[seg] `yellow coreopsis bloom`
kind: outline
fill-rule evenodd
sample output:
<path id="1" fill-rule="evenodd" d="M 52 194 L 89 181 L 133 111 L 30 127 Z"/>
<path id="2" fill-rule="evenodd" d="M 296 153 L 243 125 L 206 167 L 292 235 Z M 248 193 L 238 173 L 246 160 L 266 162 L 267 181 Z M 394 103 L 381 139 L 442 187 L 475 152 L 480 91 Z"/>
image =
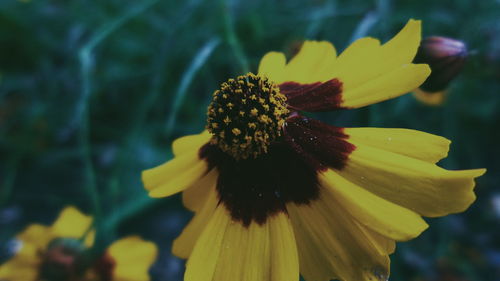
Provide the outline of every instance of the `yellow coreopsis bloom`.
<path id="1" fill-rule="evenodd" d="M 374 38 L 360 38 L 338 56 L 330 42 L 306 41 L 296 56 L 288 62 L 282 53 L 272 52 L 265 55 L 261 61 L 257 75 L 250 73 L 227 81 L 215 92 L 208 110 L 207 131 L 197 135 L 182 137 L 173 143 L 174 158 L 163 165 L 143 172 L 143 181 L 151 197 L 165 197 L 182 191 L 185 206 L 195 212 L 195 216 L 173 244 L 174 255 L 188 259 L 185 281 L 299 281 L 299 273 L 308 281 L 324 281 L 335 279 L 346 281 L 386 280 L 389 274 L 389 255 L 395 251 L 395 241 L 405 241 L 416 237 L 429 226 L 420 216 L 435 217 L 463 211 L 475 200 L 473 179 L 485 173 L 485 169 L 449 171 L 434 164 L 446 156 L 450 142 L 445 138 L 413 130 L 373 128 L 338 128 L 301 115 L 301 111 L 314 112 L 361 107 L 399 96 L 418 87 L 431 72 L 427 64 L 412 64 L 421 38 L 421 22 L 412 20 L 390 41 L 382 45 Z"/>
<path id="2" fill-rule="evenodd" d="M 51 227 L 37 224 L 29 225 L 17 238 L 20 243 L 20 248 L 15 256 L 0 266 L 0 280 L 5 281 L 113 281 L 150 281 L 148 271 L 157 254 L 157 248 L 153 243 L 145 241 L 135 235 L 121 239 L 111 244 L 102 256 L 89 260 L 85 254 L 85 250 L 92 246 L 94 238 L 94 231 L 88 231 L 92 223 L 92 218 L 81 213 L 75 207 L 66 207 Z"/>

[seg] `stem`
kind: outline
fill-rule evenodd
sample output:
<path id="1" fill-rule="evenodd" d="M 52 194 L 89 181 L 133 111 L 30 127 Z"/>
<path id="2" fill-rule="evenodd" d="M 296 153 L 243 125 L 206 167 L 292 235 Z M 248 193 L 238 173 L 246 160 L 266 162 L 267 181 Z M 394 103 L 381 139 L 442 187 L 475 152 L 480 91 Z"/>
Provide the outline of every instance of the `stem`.
<path id="1" fill-rule="evenodd" d="M 118 225 L 128 218 L 135 214 L 140 212 L 145 209 L 161 202 L 161 200 L 153 199 L 149 197 L 141 197 L 131 202 L 122 208 L 122 209 L 112 213 L 112 214 L 105 219 L 106 223 L 101 230 L 105 232 L 110 231 L 114 231 Z"/>
<path id="2" fill-rule="evenodd" d="M 89 103 L 91 92 L 91 72 L 93 69 L 91 54 L 91 49 L 85 48 L 80 52 L 81 74 L 82 86 L 80 119 L 81 120 L 81 124 L 79 132 L 78 139 L 81 149 L 82 160 L 84 165 L 85 180 L 86 182 L 85 189 L 91 201 L 95 219 L 99 217 L 101 213 L 100 204 L 100 198 L 98 193 L 94 170 L 91 157 L 91 151 L 89 137 Z"/>
<path id="3" fill-rule="evenodd" d="M 238 38 L 235 32 L 233 19 L 231 17 L 231 13 L 229 5 L 229 0 L 222 0 L 222 6 L 223 12 L 222 10 L 226 39 L 231 47 L 236 57 L 240 64 L 243 73 L 247 73 L 250 72 L 249 62 L 245 54 Z"/>
<path id="4" fill-rule="evenodd" d="M 147 96 L 143 100 L 143 101 L 138 107 L 130 121 L 130 129 L 124 139 L 117 157 L 116 164 L 110 176 L 110 179 L 108 184 L 110 192 L 112 198 L 118 198 L 120 181 L 119 177 L 124 165 L 131 157 L 131 152 L 138 143 L 141 131 L 144 125 L 147 115 L 155 103 L 161 91 L 164 82 L 163 78 L 167 76 L 168 56 L 173 36 L 179 27 L 183 26 L 192 16 L 196 6 L 200 5 L 201 0 L 192 0 L 185 5 L 183 9 L 179 12 L 177 17 L 170 19 L 165 25 L 165 38 L 158 55 L 154 57 L 153 65 L 154 73 Z M 115 210 L 114 203 L 111 209 Z"/>
<path id="5" fill-rule="evenodd" d="M 219 44 L 220 42 L 219 38 L 212 38 L 203 46 L 202 46 L 183 75 L 180 83 L 175 94 L 174 99 L 171 110 L 166 123 L 166 133 L 169 138 L 176 123 L 178 112 L 185 98 L 187 90 L 192 81 L 201 68 L 206 62 L 212 53 Z"/>
<path id="6" fill-rule="evenodd" d="M 5 206 L 8 202 L 8 201 L 11 196 L 14 185 L 14 182 L 18 171 L 17 167 L 20 161 L 21 157 L 20 153 L 15 153 L 9 160 L 6 164 L 7 165 L 4 180 L 1 186 L 0 193 L 0 207 Z"/>
<path id="7" fill-rule="evenodd" d="M 89 135 L 90 129 L 89 106 L 92 93 L 92 79 L 91 75 L 94 69 L 93 56 L 94 49 L 112 33 L 122 26 L 132 18 L 140 14 L 160 0 L 150 0 L 136 6 L 127 11 L 124 15 L 109 23 L 102 26 L 80 50 L 78 54 L 79 60 L 81 66 L 80 73 L 82 84 L 81 94 L 79 102 L 77 103 L 75 123 L 81 123 L 78 139 L 81 149 L 82 160 L 84 165 L 85 177 L 86 184 L 85 189 L 92 205 L 94 218 L 94 223 L 98 228 L 101 224 L 102 211 L 101 208 L 101 202 L 97 185 L 94 167 L 93 166 Z"/>

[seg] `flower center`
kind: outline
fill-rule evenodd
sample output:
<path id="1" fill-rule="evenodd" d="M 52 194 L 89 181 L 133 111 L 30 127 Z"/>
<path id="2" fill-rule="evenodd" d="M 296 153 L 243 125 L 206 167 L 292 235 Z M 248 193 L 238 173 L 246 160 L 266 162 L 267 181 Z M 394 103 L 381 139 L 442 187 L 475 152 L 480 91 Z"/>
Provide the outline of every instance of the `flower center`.
<path id="1" fill-rule="evenodd" d="M 210 142 L 219 146 L 221 150 L 238 160 L 242 159 L 253 158 L 268 152 L 269 145 L 279 137 L 289 111 L 286 104 L 286 97 L 280 93 L 278 86 L 267 79 L 251 73 L 221 83 L 221 88 L 214 92 L 212 101 L 208 109 L 207 129 L 213 136 Z"/>
<path id="2" fill-rule="evenodd" d="M 93 259 L 89 254 L 88 250 L 78 239 L 64 238 L 56 238 L 50 242 L 46 250 L 40 253 L 41 257 L 41 261 L 38 274 L 38 280 L 57 281 L 80 281 L 84 280 L 107 281 L 111 281 L 114 267 L 114 260 L 106 253 L 97 259 Z"/>
<path id="3" fill-rule="evenodd" d="M 85 246 L 76 239 L 69 239 L 57 238 L 50 242 L 46 250 L 41 254 L 42 262 L 39 269 L 40 280 L 54 280 L 61 281 L 72 280 L 79 276 L 81 270 L 77 266 L 80 262 L 80 258 L 86 250 Z"/>

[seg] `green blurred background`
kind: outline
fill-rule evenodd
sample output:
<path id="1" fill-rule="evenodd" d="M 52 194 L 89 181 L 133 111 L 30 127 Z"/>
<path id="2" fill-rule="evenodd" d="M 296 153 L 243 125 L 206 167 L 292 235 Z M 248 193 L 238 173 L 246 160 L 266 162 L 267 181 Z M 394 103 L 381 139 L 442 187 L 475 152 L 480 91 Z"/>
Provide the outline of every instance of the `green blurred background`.
<path id="1" fill-rule="evenodd" d="M 460 39 L 467 43 L 471 54 L 463 72 L 450 87 L 448 101 L 442 107 L 429 107 L 419 103 L 410 95 L 357 110 L 318 114 L 317 118 L 338 126 L 370 126 L 412 128 L 444 136 L 453 141 L 450 156 L 439 164 L 449 169 L 488 168 L 488 173 L 478 180 L 476 203 L 465 213 L 438 219 L 428 219 L 431 228 L 413 242 L 399 243 L 397 251 L 392 257 L 392 280 L 500 281 L 500 161 L 500 4 L 498 0 L 397 1 L 393 0 L 305 1 L 229 1 L 109 0 L 105 1 L 65 0 L 36 0 L 28 1 L 0 0 L 0 263 L 11 255 L 12 237 L 29 223 L 36 222 L 50 224 L 64 206 L 71 204 L 90 214 L 97 214 L 106 232 L 101 239 L 103 244 L 123 235 L 135 233 L 158 244 L 161 254 L 151 270 L 152 280 L 182 280 L 185 262 L 170 255 L 171 243 L 192 215 L 180 205 L 180 196 L 157 200 L 148 199 L 140 181 L 140 171 L 159 164 L 172 157 L 170 144 L 176 137 L 201 131 L 204 127 L 206 107 L 213 91 L 229 77 L 256 70 L 261 56 L 272 50 L 293 53 L 304 39 L 319 39 L 332 41 L 340 52 L 356 38 L 369 35 L 385 41 L 395 35 L 409 18 L 422 19 L 424 36 L 439 35 Z"/>

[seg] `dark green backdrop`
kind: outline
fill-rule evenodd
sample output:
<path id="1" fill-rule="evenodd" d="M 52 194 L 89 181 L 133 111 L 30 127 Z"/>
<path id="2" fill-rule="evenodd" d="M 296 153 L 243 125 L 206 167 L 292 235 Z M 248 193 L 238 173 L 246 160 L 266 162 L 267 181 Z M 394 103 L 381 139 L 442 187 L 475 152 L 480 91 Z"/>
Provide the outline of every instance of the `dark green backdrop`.
<path id="1" fill-rule="evenodd" d="M 451 86 L 449 101 L 442 107 L 428 107 L 419 103 L 410 95 L 358 110 L 321 114 L 316 117 L 333 124 L 344 126 L 371 126 L 411 128 L 445 136 L 453 141 L 450 156 L 440 164 L 448 169 L 489 168 L 488 173 L 478 181 L 476 203 L 465 213 L 438 219 L 429 219 L 430 229 L 414 241 L 398 244 L 398 250 L 392 257 L 392 280 L 500 281 L 500 228 L 499 152 L 500 134 L 500 2 L 495 0 L 399 1 L 394 0 L 296 1 L 109 0 L 105 1 L 69 0 L 34 0 L 30 1 L 0 0 L 0 261 L 8 259 L 11 238 L 31 222 L 50 223 L 64 205 L 73 204 L 88 213 L 98 214 L 107 232 L 101 239 L 103 244 L 125 234 L 136 233 L 156 242 L 162 251 L 151 272 L 154 280 L 181 280 L 184 262 L 170 255 L 170 244 L 191 216 L 183 209 L 178 196 L 159 200 L 148 199 L 140 181 L 140 171 L 163 162 L 171 157 L 170 144 L 175 137 L 201 131 L 204 125 L 206 108 L 212 92 L 227 78 L 256 69 L 261 56 L 271 49 L 291 54 L 303 39 L 319 39 L 332 41 L 340 51 L 356 38 L 369 35 L 385 41 L 391 37 L 411 18 L 422 19 L 424 36 L 439 35 L 461 39 L 468 44 L 471 53 L 464 71 Z"/>

